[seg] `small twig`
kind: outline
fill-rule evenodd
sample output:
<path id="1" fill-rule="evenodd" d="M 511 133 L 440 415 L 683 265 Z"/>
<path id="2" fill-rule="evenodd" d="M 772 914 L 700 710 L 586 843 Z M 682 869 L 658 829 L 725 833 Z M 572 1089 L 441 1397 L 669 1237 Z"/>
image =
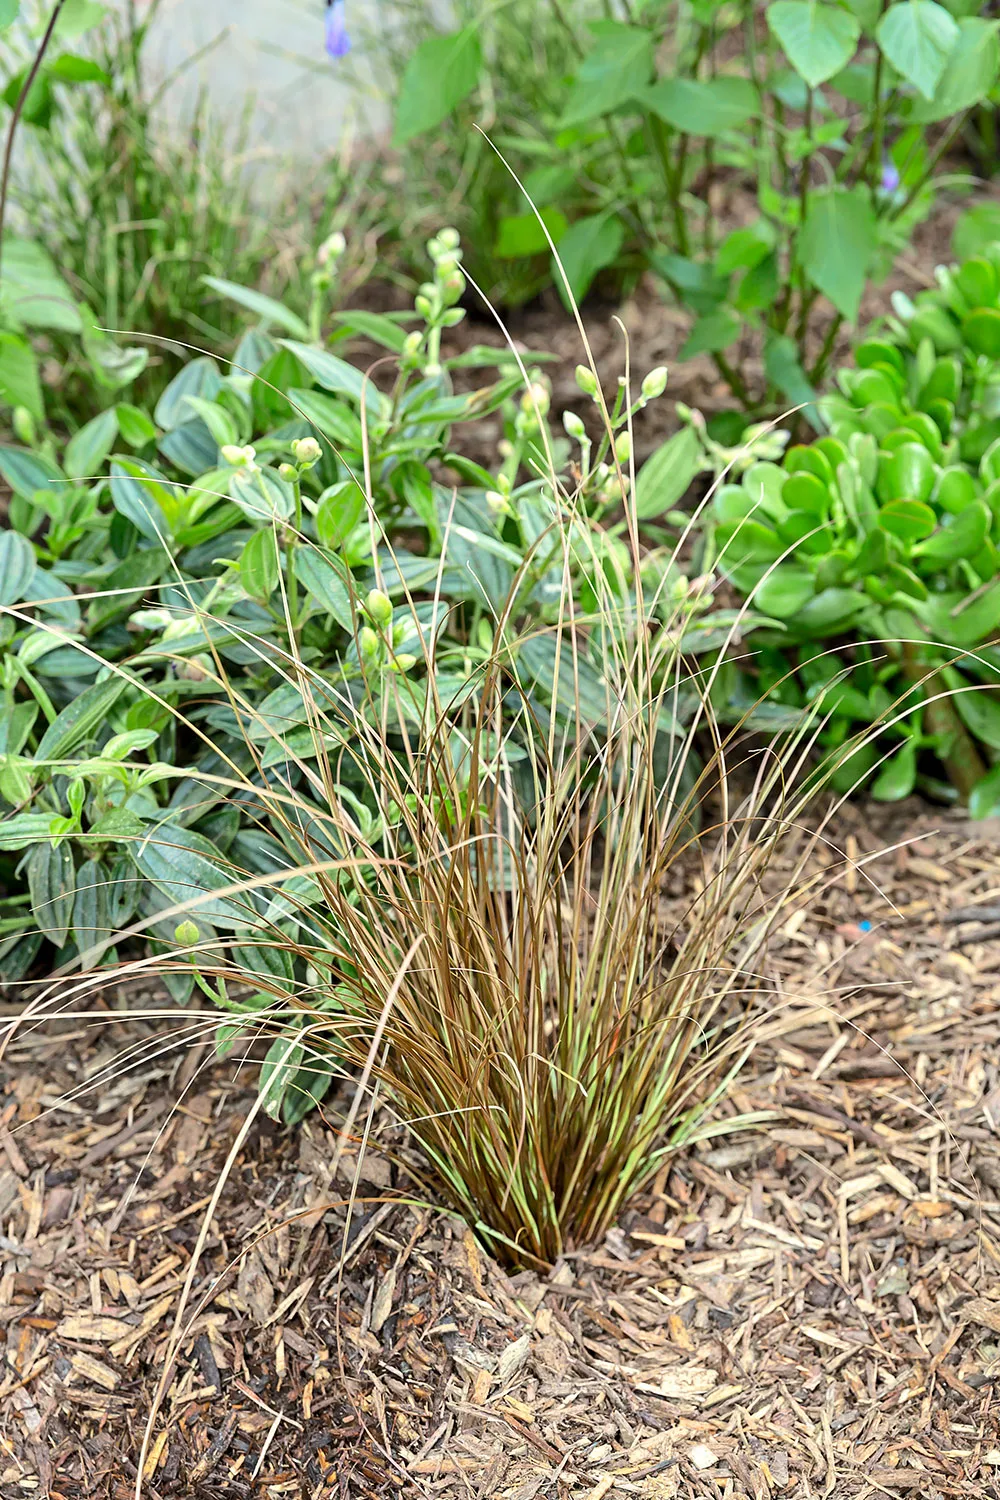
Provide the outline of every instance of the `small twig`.
<path id="1" fill-rule="evenodd" d="M 52 39 L 57 22 L 65 4 L 65 0 L 57 0 L 35 57 L 14 107 L 7 133 L 0 184 L 0 258 L 2 250 L 10 174 L 15 136 L 27 100 Z"/>
<path id="2" fill-rule="evenodd" d="M 985 904 L 968 906 L 956 909 L 944 915 L 942 921 L 946 924 L 956 924 L 971 921 L 1000 922 L 1000 905 L 992 905 Z"/>
<path id="3" fill-rule="evenodd" d="M 964 946 L 1000 937 L 1000 921 L 987 923 L 966 935 L 959 936 L 956 940 L 958 946 Z"/>

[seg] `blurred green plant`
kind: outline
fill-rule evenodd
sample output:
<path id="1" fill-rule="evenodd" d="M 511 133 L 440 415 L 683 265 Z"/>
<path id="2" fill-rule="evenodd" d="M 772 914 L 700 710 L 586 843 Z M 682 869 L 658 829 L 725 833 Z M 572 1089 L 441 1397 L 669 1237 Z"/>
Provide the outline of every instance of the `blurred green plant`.
<path id="1" fill-rule="evenodd" d="M 409 57 L 395 95 L 395 141 L 404 153 L 406 181 L 425 193 L 427 161 L 450 182 L 465 181 L 456 159 L 466 151 L 490 204 L 471 199 L 468 222 L 485 288 L 521 301 L 550 279 L 579 301 L 602 273 L 620 284 L 648 265 L 693 320 L 684 354 L 709 353 L 740 403 L 750 410 L 811 401 L 828 368 L 842 322 L 855 323 L 868 282 L 882 278 L 934 201 L 936 173 L 967 116 L 993 89 L 1000 74 L 999 24 L 962 0 L 896 0 L 880 5 L 804 0 L 694 6 L 658 0 L 627 6 L 623 19 L 558 0 L 525 8 L 515 1 L 494 8 L 482 29 L 460 8 L 457 30 L 422 40 Z M 723 205 L 734 195 L 746 195 L 735 226 L 720 234 Z M 749 379 L 741 358 L 752 347 L 763 356 L 763 381 Z M 474 126 L 486 132 L 520 179 L 524 194 L 492 153 Z M 550 238 L 558 249 L 569 291 L 550 256 Z"/>
<path id="2" fill-rule="evenodd" d="M 92 0 L 66 0 L 49 49 L 26 99 L 11 192 L 13 228 L 45 249 L 93 325 L 151 336 L 147 372 L 137 388 L 138 399 L 154 402 L 174 369 L 174 357 L 191 340 L 222 348 L 239 333 L 239 315 L 230 303 L 199 289 L 202 275 L 222 277 L 283 297 L 305 311 L 309 269 L 321 239 L 345 222 L 362 231 L 378 208 L 365 200 L 366 173 L 344 161 L 330 163 L 323 188 L 299 169 L 293 195 L 275 165 L 249 170 L 245 135 L 253 105 L 249 96 L 243 120 L 223 126 L 212 115 L 202 92 L 185 126 L 168 122 L 164 102 L 200 54 L 156 84 L 149 78 L 148 39 L 162 9 L 162 0 L 107 6 Z M 84 370 L 61 350 L 58 389 L 48 399 L 50 413 L 72 427 L 93 412 L 93 389 Z M 22 24 L 5 32 L 3 101 L 13 110 L 38 47 L 35 30 Z M 363 232 L 352 237 L 363 257 Z"/>
<path id="3" fill-rule="evenodd" d="M 316 335 L 343 243 L 333 238 L 306 317 L 254 290 L 213 279 L 213 290 L 262 320 L 242 339 L 229 375 L 208 355 L 185 364 L 150 412 L 133 402 L 109 404 L 64 443 L 21 406 L 14 416 L 24 447 L 0 446 L 0 472 L 13 494 L 0 559 L 0 764 L 3 972 L 9 980 L 29 972 L 46 937 L 62 965 L 87 950 L 93 960 L 140 909 L 164 943 L 154 913 L 176 897 L 185 877 L 168 873 L 175 846 L 204 883 L 234 849 L 249 862 L 275 857 L 274 836 L 249 792 L 234 799 L 212 780 L 240 773 L 264 788 L 303 777 L 299 761 L 326 756 L 300 685 L 301 671 L 338 701 L 351 702 L 362 681 L 385 680 L 420 722 L 431 687 L 446 702 L 462 702 L 481 671 L 506 601 L 518 620 L 549 626 L 571 600 L 585 618 L 596 608 L 597 586 L 630 592 L 631 566 L 617 509 L 629 461 L 631 417 L 665 388 L 666 371 L 653 371 L 632 403 L 620 389 L 605 441 L 594 444 L 570 414 L 565 437 L 550 431 L 548 386 L 507 350 L 477 347 L 444 359 L 441 333 L 463 319 L 459 237 L 446 229 L 429 245 L 434 270 L 410 313 L 341 312 L 326 345 Z M 588 541 L 568 565 L 560 554 L 559 505 L 545 474 L 570 465 L 575 448 L 581 482 L 574 525 Z M 506 433 L 495 465 L 487 469 L 454 441 L 457 432 L 490 412 L 501 412 Z M 644 557 L 644 577 L 678 609 L 688 587 L 661 547 Z M 342 357 L 359 335 L 383 347 L 370 376 Z M 643 505 L 662 511 L 669 493 L 645 480 L 638 487 Z"/>
<path id="4" fill-rule="evenodd" d="M 941 799 L 966 801 L 976 818 L 997 814 L 1000 804 L 1000 244 L 954 267 L 937 269 L 937 286 L 911 299 L 897 292 L 888 324 L 857 346 L 854 365 L 837 372 L 839 391 L 818 403 L 829 432 L 809 445 L 790 448 L 781 467 L 745 456 L 741 482 L 722 485 L 711 504 L 710 558 L 758 613 L 777 622 L 755 630 L 751 663 L 729 665 L 716 690 L 722 694 L 769 693 L 776 704 L 819 706 L 827 721 L 821 740 L 829 748 L 842 746 L 864 725 L 889 720 L 892 726 L 840 766 L 836 780 L 843 787 L 870 783 L 874 798 L 894 801 L 919 788 Z"/>

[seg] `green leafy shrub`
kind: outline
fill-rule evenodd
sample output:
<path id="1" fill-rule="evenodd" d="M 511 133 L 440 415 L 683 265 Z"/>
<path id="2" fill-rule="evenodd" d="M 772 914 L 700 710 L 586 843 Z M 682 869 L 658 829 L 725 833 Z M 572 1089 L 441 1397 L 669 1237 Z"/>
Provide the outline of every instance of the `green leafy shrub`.
<path id="1" fill-rule="evenodd" d="M 843 786 L 871 778 L 874 797 L 893 801 L 921 786 L 937 795 L 967 798 L 975 816 L 993 814 L 1000 801 L 1000 250 L 997 246 L 937 275 L 937 286 L 910 299 L 897 294 L 888 327 L 858 344 L 854 365 L 838 372 L 839 393 L 819 403 L 829 431 L 809 445 L 790 448 L 782 465 L 749 463 L 738 484 L 722 485 L 712 501 L 712 545 L 722 572 L 772 625 L 756 629 L 753 686 L 790 706 L 816 702 L 830 718 L 822 739 L 830 747 L 843 744 L 862 726 L 894 714 L 892 753 L 873 739 L 837 772 Z"/>
<path id="2" fill-rule="evenodd" d="M 226 885 L 220 872 L 239 855 L 249 869 L 274 868 L 275 837 L 246 784 L 281 784 L 287 757 L 294 759 L 293 785 L 316 774 L 301 767 L 324 753 L 299 683 L 300 672 L 350 701 L 366 680 L 389 683 L 420 724 L 431 687 L 445 702 L 464 700 L 489 654 L 500 614 L 551 626 L 570 599 L 584 616 L 596 609 L 597 587 L 630 593 L 635 575 L 621 519 L 615 519 L 632 414 L 665 387 L 665 371 L 655 372 L 634 403 L 620 391 L 605 441 L 594 446 L 570 416 L 583 481 L 574 525 L 588 542 L 567 567 L 560 551 L 560 503 L 547 473 L 570 465 L 571 444 L 548 428 L 548 388 L 505 350 L 475 348 L 442 360 L 441 333 L 462 318 L 458 236 L 447 230 L 431 244 L 435 270 L 410 314 L 338 313 L 330 348 L 311 341 L 297 313 L 252 291 L 217 281 L 215 287 L 265 320 L 244 337 L 228 375 L 208 355 L 190 361 L 163 393 L 152 414 L 129 402 L 110 405 L 61 446 L 46 432 L 32 448 L 0 447 L 0 472 L 11 489 L 10 529 L 0 534 L 1 705 L 0 758 L 3 972 L 9 980 L 29 972 L 46 938 L 58 964 L 106 956 L 120 931 L 141 920 L 159 943 L 172 941 L 173 921 L 156 915 L 182 899 L 185 883 Z M 496 467 L 465 456 L 456 437 L 469 423 L 500 410 L 507 431 Z M 673 612 L 688 593 L 668 556 L 656 550 L 642 562 L 647 585 L 668 588 Z M 387 351 L 370 377 L 335 352 L 360 333 Z M 713 633 L 692 623 L 691 649 L 709 649 Z"/>
<path id="3" fill-rule="evenodd" d="M 961 4 L 900 0 L 882 7 L 774 0 L 769 5 L 708 3 L 693 10 L 666 0 L 631 8 L 626 19 L 611 19 L 594 7 L 549 1 L 531 6 L 531 23 L 515 5 L 492 12 L 484 46 L 473 17 L 462 14 L 459 30 L 422 41 L 402 77 L 396 99 L 396 141 L 412 151 L 413 183 L 422 185 L 427 158 L 452 182 L 467 180 L 455 160 L 468 148 L 490 189 L 489 210 L 473 207 L 478 279 L 493 291 L 519 275 L 523 297 L 549 276 L 563 289 L 537 209 L 558 249 L 573 296 L 579 300 L 602 271 L 622 279 L 649 265 L 694 318 L 686 353 L 709 352 L 744 406 L 808 400 L 825 373 L 841 321 L 855 322 L 868 279 L 882 277 L 933 201 L 935 169 L 968 112 L 990 93 L 1000 73 L 997 24 Z M 756 197 L 757 214 L 719 239 L 718 222 L 723 195 L 743 188 Z M 749 333 L 764 350 L 764 385 L 753 387 L 731 357 Z M 540 32 L 539 55 L 571 61 L 541 75 L 521 57 L 528 38 Z M 522 180 L 524 195 L 474 130 L 477 119 Z M 440 125 L 454 111 L 454 129 L 442 137 Z"/>

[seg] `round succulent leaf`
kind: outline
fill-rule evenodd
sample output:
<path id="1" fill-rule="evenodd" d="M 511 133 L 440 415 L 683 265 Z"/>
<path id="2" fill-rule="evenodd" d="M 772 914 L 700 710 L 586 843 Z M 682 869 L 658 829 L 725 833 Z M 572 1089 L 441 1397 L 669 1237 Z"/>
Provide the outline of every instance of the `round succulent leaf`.
<path id="1" fill-rule="evenodd" d="M 977 499 L 977 487 L 974 479 L 965 468 L 956 465 L 947 467 L 940 472 L 936 489 L 933 496 L 934 503 L 944 511 L 956 516 Z"/>
<path id="2" fill-rule="evenodd" d="M 917 761 L 916 744 L 909 739 L 883 766 L 871 788 L 871 794 L 874 800 L 884 802 L 892 802 L 901 800 L 912 794 L 916 783 Z"/>
<path id="3" fill-rule="evenodd" d="M 813 474 L 826 484 L 831 483 L 834 477 L 834 469 L 818 443 L 814 445 L 799 444 L 789 448 L 785 456 L 784 467 L 787 473 L 807 472 Z"/>
<path id="4" fill-rule="evenodd" d="M 973 257 L 960 266 L 954 276 L 955 283 L 970 308 L 992 307 L 996 304 L 998 287 L 996 268 L 984 257 Z"/>
<path id="5" fill-rule="evenodd" d="M 989 534 L 992 518 L 990 508 L 981 500 L 975 500 L 929 537 L 914 548 L 914 555 L 939 564 L 948 564 L 964 558 L 971 559 L 979 553 Z"/>
<path id="6" fill-rule="evenodd" d="M 815 594 L 815 582 L 813 574 L 807 568 L 791 564 L 783 564 L 770 572 L 760 583 L 753 596 L 753 605 L 764 614 L 780 619 L 786 619 L 797 614 L 802 607 Z"/>
<path id="7" fill-rule="evenodd" d="M 890 535 L 909 545 L 921 541 L 934 531 L 937 523 L 935 514 L 931 507 L 917 500 L 901 498 L 891 501 L 880 508 L 878 515 L 878 525 Z"/>
<path id="8" fill-rule="evenodd" d="M 785 549 L 779 536 L 774 530 L 753 519 L 745 518 L 719 525 L 716 535 L 720 551 L 720 560 L 727 566 L 737 566 L 748 563 L 760 563 L 767 564 L 777 561 Z"/>
<path id="9" fill-rule="evenodd" d="M 834 587 L 823 590 L 817 594 L 800 609 L 795 620 L 796 629 L 809 635 L 821 635 L 845 624 L 863 607 L 863 598 L 855 589 Z"/>
<path id="10" fill-rule="evenodd" d="M 829 484 L 820 479 L 815 473 L 803 469 L 790 474 L 785 483 L 781 498 L 791 511 L 801 511 L 816 517 L 823 517 L 829 512 L 831 497 Z"/>
<path id="11" fill-rule="evenodd" d="M 885 577 L 887 586 L 890 590 L 921 602 L 926 600 L 929 596 L 928 590 L 922 579 L 911 568 L 893 561 L 888 566 Z"/>
<path id="12" fill-rule="evenodd" d="M 917 501 L 926 501 L 933 493 L 937 480 L 937 467 L 927 449 L 915 441 L 906 440 L 893 451 L 883 454 L 880 458 L 876 490 L 879 499 L 884 502 L 905 499 Z"/>
<path id="13" fill-rule="evenodd" d="M 890 368 L 895 370 L 901 375 L 905 375 L 905 363 L 901 351 L 894 345 L 886 340 L 878 339 L 866 339 L 859 344 L 854 354 L 855 363 L 861 368 Z"/>
<path id="14" fill-rule="evenodd" d="M 962 324 L 962 333 L 965 341 L 974 353 L 993 359 L 1000 358 L 1000 309 L 993 307 L 978 307 L 967 315 Z"/>

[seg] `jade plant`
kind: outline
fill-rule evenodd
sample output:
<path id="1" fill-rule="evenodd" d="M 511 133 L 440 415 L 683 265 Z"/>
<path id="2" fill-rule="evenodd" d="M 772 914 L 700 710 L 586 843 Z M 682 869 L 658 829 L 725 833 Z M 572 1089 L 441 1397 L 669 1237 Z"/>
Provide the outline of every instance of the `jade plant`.
<path id="1" fill-rule="evenodd" d="M 770 624 L 757 626 L 751 659 L 730 666 L 718 691 L 746 693 L 748 683 L 790 707 L 816 703 L 824 718 L 820 739 L 829 752 L 859 742 L 835 773 L 841 786 L 869 784 L 875 798 L 894 801 L 918 787 L 942 798 L 965 800 L 976 817 L 1000 808 L 1000 245 L 956 267 L 938 269 L 936 287 L 911 300 L 898 295 L 886 327 L 857 346 L 853 365 L 838 372 L 838 392 L 820 403 L 827 431 L 810 444 L 790 447 L 781 464 L 751 462 L 737 482 L 721 486 L 711 504 L 710 546 L 720 571 Z"/>

